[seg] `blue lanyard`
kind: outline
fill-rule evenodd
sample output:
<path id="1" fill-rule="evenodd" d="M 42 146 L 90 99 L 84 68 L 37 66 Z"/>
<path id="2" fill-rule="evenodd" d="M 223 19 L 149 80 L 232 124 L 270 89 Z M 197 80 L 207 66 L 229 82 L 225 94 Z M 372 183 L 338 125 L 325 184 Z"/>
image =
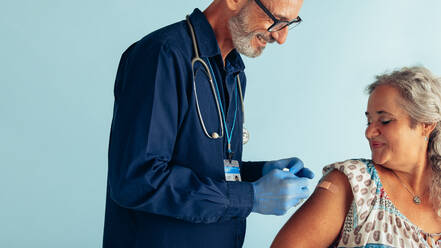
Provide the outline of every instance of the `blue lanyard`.
<path id="1" fill-rule="evenodd" d="M 236 87 L 234 91 L 236 108 L 235 109 L 234 118 L 231 130 L 231 132 L 228 132 L 228 126 L 227 128 L 226 118 L 224 113 L 223 106 L 224 105 L 220 104 L 220 107 L 222 115 L 226 133 L 228 145 L 228 149 L 229 159 L 231 160 L 232 158 L 231 141 L 235 126 L 236 119 L 237 113 L 237 79 L 238 78 L 234 77 L 236 82 L 235 81 Z M 219 91 L 219 90 L 215 75 L 210 62 L 209 59 L 207 59 L 210 70 L 215 84 L 218 98 L 221 103 L 222 103 L 221 98 Z"/>

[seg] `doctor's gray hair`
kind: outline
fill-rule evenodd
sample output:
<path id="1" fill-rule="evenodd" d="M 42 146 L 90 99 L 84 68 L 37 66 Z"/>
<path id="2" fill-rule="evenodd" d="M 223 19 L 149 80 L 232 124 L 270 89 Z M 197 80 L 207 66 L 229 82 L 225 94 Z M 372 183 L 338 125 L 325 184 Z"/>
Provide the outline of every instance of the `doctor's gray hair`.
<path id="1" fill-rule="evenodd" d="M 441 217 L 441 78 L 437 78 L 427 69 L 421 66 L 409 67 L 405 67 L 388 74 L 383 74 L 376 77 L 376 81 L 367 87 L 369 95 L 373 92 L 375 88 L 381 85 L 388 85 L 397 89 L 404 101 L 400 104 L 409 115 L 412 121 L 410 126 L 414 127 L 418 123 L 438 123 L 430 135 L 428 143 L 427 156 L 431 164 L 433 173 L 432 180 L 432 184 L 430 188 L 430 198 L 433 203 L 435 212 Z"/>

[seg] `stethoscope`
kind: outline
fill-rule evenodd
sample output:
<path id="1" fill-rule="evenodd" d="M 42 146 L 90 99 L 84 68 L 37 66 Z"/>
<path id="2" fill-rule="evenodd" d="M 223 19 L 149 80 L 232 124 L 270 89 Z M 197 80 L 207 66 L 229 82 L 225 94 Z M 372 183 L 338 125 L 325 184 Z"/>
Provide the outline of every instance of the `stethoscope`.
<path id="1" fill-rule="evenodd" d="M 206 62 L 199 56 L 199 51 L 196 39 L 194 30 L 188 15 L 187 15 L 186 19 L 191 35 L 193 45 L 195 53 L 195 57 L 191 61 L 193 77 L 193 90 L 194 90 L 197 113 L 203 130 L 206 136 L 211 139 L 218 139 L 224 137 L 224 125 L 222 121 L 222 117 L 221 106 L 217 96 L 212 74 L 211 75 L 210 69 Z M 207 131 L 205 123 L 201 113 L 198 99 L 196 83 L 194 71 L 194 67 L 196 63 L 202 64 L 205 70 L 205 74 L 208 76 L 213 95 L 215 99 L 217 109 L 218 113 L 220 130 L 220 135 L 218 132 L 214 132 L 211 134 Z M 244 114 L 244 109 L 243 96 L 242 92 L 240 79 L 238 73 L 237 78 L 237 84 L 239 92 L 241 104 L 242 111 Z M 247 143 L 249 139 L 249 133 L 247 129 L 243 128 L 243 144 Z M 243 125 L 245 122 L 245 118 L 243 114 Z"/>

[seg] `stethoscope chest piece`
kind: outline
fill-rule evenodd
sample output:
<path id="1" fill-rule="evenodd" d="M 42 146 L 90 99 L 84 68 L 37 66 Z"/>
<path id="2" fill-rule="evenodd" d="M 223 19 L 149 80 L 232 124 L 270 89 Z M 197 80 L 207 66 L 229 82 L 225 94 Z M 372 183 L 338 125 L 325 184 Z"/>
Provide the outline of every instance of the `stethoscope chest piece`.
<path id="1" fill-rule="evenodd" d="M 247 144 L 249 140 L 249 135 L 250 137 L 248 130 L 245 128 L 243 128 L 243 144 Z"/>
<path id="2" fill-rule="evenodd" d="M 211 136 L 213 139 L 216 139 L 220 138 L 219 134 L 217 132 L 213 132 Z"/>

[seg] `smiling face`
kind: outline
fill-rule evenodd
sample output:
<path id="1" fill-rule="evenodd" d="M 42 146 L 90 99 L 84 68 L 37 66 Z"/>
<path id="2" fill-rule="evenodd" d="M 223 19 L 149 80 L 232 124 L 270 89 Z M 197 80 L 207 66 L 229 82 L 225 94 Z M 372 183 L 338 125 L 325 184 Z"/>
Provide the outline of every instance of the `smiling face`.
<path id="1" fill-rule="evenodd" d="M 267 43 L 272 43 L 276 40 L 279 44 L 283 44 L 286 40 L 288 32 L 288 28 L 285 28 L 279 31 L 270 33 L 266 30 L 274 23 L 272 19 L 266 15 L 264 11 L 258 6 L 254 0 L 251 0 L 243 7 L 237 15 L 232 17 L 229 21 L 229 27 L 233 42 L 233 44 L 237 51 L 246 56 L 251 57 L 256 57 L 260 55 L 266 46 Z M 274 0 L 270 1 L 261 1 L 265 6 L 274 16 L 280 20 L 290 21 L 298 16 L 303 0 Z"/>
<path id="2" fill-rule="evenodd" d="M 374 163 L 382 165 L 389 168 L 400 168 L 410 165 L 414 165 L 425 159 L 427 146 L 423 133 L 423 125 L 419 123 L 413 124 L 411 119 L 405 110 L 400 106 L 404 101 L 396 88 L 388 85 L 380 85 L 372 93 L 369 98 L 366 116 L 368 120 L 368 124 L 365 134 L 369 142 L 372 154 L 372 159 Z"/>

